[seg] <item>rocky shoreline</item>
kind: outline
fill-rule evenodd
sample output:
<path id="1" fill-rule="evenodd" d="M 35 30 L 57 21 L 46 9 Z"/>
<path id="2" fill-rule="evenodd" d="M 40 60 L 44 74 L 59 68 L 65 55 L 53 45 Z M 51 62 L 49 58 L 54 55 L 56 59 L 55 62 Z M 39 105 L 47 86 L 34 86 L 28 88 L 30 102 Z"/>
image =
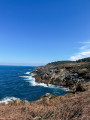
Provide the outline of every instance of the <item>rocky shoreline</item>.
<path id="1" fill-rule="evenodd" d="M 69 63 L 58 65 L 52 66 L 54 65 L 47 65 L 39 67 L 32 72 L 35 74 L 34 76 L 36 80 L 36 82 L 40 83 L 51 84 L 61 86 L 68 88 L 74 92 L 78 91 L 82 91 L 86 90 L 81 86 L 85 83 L 90 81 L 90 62 L 77 62 L 73 63 Z"/>

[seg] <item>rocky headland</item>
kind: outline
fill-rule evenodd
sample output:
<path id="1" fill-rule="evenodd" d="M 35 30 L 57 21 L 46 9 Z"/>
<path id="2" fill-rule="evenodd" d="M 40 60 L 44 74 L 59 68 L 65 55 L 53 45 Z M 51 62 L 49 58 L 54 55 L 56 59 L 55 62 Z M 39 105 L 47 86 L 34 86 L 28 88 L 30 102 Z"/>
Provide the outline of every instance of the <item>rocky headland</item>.
<path id="1" fill-rule="evenodd" d="M 36 82 L 42 83 L 51 84 L 67 87 L 68 88 L 74 92 L 79 91 L 84 91 L 85 89 L 83 87 L 84 83 L 89 82 L 90 80 L 90 61 L 86 59 L 83 60 L 82 58 L 82 61 L 79 60 L 75 62 L 70 61 L 66 61 L 56 62 L 50 63 L 44 66 L 41 66 L 33 71 L 34 75 L 35 74 L 34 76 L 36 80 Z"/>

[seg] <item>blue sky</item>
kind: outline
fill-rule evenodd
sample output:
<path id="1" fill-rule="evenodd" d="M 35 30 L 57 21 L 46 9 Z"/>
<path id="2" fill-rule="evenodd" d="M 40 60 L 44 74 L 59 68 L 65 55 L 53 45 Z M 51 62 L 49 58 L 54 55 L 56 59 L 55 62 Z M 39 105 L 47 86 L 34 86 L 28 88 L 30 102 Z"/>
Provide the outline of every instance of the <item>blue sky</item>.
<path id="1" fill-rule="evenodd" d="M 45 64 L 49 62 L 63 60 L 74 60 L 85 57 L 90 57 L 90 0 L 0 0 L 0 64 L 3 65 L 41 65 Z"/>

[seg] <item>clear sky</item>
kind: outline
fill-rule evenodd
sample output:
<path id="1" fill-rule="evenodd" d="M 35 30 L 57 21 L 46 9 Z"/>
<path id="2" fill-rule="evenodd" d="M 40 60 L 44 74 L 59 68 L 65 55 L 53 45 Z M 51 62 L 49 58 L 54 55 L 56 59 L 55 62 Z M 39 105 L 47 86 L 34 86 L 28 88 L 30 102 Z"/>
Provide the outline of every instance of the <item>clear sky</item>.
<path id="1" fill-rule="evenodd" d="M 49 62 L 63 60 L 74 60 L 85 57 L 90 57 L 90 0 L 0 0 L 0 64 L 3 65 L 34 65 L 41 65 L 45 64 Z"/>

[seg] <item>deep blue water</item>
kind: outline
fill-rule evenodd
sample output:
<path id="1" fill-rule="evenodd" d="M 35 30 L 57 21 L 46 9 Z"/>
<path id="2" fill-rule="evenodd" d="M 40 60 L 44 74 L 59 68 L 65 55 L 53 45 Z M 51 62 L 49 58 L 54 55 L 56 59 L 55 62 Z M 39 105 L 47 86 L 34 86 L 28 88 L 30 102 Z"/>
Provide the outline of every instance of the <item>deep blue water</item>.
<path id="1" fill-rule="evenodd" d="M 30 72 L 31 72 L 33 68 L 34 68 L 36 67 L 24 66 L 0 66 L 0 100 L 7 99 L 5 98 L 9 99 L 13 99 L 12 97 L 21 99 L 21 100 L 25 99 L 30 101 L 34 101 L 36 100 L 46 93 L 56 94 L 59 95 L 63 95 L 67 93 L 69 91 L 64 91 L 66 90 L 61 87 L 55 86 L 52 85 L 48 87 L 44 84 L 39 84 L 35 83 L 35 81 L 30 74 L 27 73 Z"/>

